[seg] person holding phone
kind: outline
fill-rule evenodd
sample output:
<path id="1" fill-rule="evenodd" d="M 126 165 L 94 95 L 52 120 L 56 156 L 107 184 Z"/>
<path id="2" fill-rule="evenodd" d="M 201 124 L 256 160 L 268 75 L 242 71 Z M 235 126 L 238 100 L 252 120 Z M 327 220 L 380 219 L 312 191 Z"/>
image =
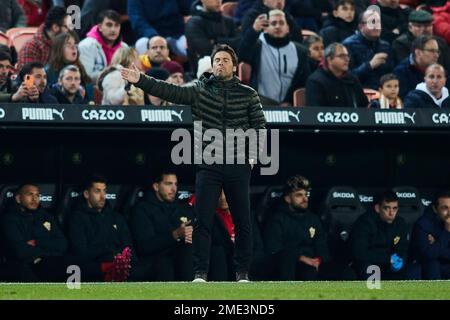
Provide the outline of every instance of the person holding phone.
<path id="1" fill-rule="evenodd" d="M 51 94 L 47 88 L 47 77 L 44 65 L 41 63 L 35 62 L 25 64 L 21 71 L 19 73 L 18 79 L 21 83 L 17 91 L 12 95 L 11 100 L 13 102 L 44 103 L 58 104 L 58 100 Z"/>

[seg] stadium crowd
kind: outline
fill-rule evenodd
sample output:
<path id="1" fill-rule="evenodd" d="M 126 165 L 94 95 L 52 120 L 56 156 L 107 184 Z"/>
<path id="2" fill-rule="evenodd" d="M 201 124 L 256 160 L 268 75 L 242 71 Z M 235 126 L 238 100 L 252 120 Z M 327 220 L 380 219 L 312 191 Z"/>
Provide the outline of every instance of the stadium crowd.
<path id="1" fill-rule="evenodd" d="M 13 1 L 2 1 L 0 61 L 0 102 L 66 104 L 166 106 L 171 103 L 150 95 L 123 80 L 119 71 L 123 68 L 135 68 L 157 79 L 178 86 L 193 86 L 211 76 L 211 61 L 209 55 L 216 44 L 228 44 L 238 52 L 239 61 L 237 77 L 258 91 L 263 105 L 321 107 L 353 107 L 390 109 L 413 108 L 442 108 L 450 106 L 447 77 L 450 66 L 450 1 L 349 0 L 323 1 L 299 0 L 246 0 L 224 3 L 220 0 L 144 0 L 112 1 Z M 1 281 L 66 281 L 66 266 L 77 265 L 81 267 L 83 281 L 188 281 L 193 279 L 192 246 L 195 194 L 184 204 L 177 200 L 177 177 L 174 171 L 161 171 L 149 182 L 144 198 L 135 203 L 128 216 L 114 211 L 106 199 L 107 180 L 100 176 L 93 176 L 83 185 L 78 203 L 60 221 L 41 207 L 39 185 L 27 182 L 18 187 L 12 200 L 1 212 L 1 239 L 2 261 L 0 275 Z M 372 265 L 379 266 L 383 279 L 450 279 L 450 191 L 439 192 L 430 208 L 411 226 L 398 215 L 399 201 L 395 192 L 388 190 L 375 199 L 373 207 L 355 220 L 348 236 L 340 238 L 342 247 L 336 248 L 330 221 L 323 220 L 309 209 L 310 182 L 302 176 L 293 176 L 285 183 L 279 203 L 263 220 L 253 216 L 253 260 L 250 273 L 251 280 L 350 280 L 367 278 L 367 268 Z M 218 202 L 211 242 L 208 281 L 234 280 L 233 244 L 240 231 L 235 229 L 226 199 L 223 193 Z M 72 4 L 81 5 L 81 28 L 75 28 L 66 8 Z M 24 34 L 30 38 L 24 43 L 18 41 Z"/>

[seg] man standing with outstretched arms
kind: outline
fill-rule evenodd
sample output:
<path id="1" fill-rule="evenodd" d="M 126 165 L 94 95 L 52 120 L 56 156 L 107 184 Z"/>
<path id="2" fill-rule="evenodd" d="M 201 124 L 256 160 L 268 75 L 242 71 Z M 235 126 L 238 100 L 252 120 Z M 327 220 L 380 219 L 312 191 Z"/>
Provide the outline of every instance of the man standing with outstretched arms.
<path id="1" fill-rule="evenodd" d="M 260 101 L 257 92 L 251 88 L 240 83 L 239 79 L 233 75 L 237 68 L 237 57 L 233 49 L 227 45 L 217 45 L 213 50 L 211 57 L 213 70 L 212 74 L 205 73 L 194 87 L 179 87 L 156 80 L 140 73 L 137 68 L 131 69 L 122 69 L 122 77 L 129 82 L 144 90 L 146 94 L 153 95 L 176 104 L 192 105 L 192 112 L 194 123 L 201 121 L 202 134 L 210 128 L 222 134 L 222 149 L 215 148 L 214 163 L 205 159 L 196 168 L 196 219 L 193 236 L 193 248 L 195 277 L 194 282 L 206 282 L 209 265 L 211 234 L 216 205 L 223 187 L 229 203 L 236 229 L 235 252 L 236 281 L 247 282 L 251 258 L 252 244 L 249 189 L 251 170 L 258 156 L 253 147 L 247 144 L 246 149 L 251 151 L 245 155 L 245 162 L 229 163 L 230 151 L 233 159 L 239 158 L 242 148 L 236 151 L 236 144 L 233 137 L 232 146 L 225 141 L 226 131 L 230 129 L 245 131 L 252 129 L 265 129 L 266 122 Z M 214 140 L 213 143 L 202 142 L 202 151 L 206 151 L 205 147 L 209 148 L 218 141 Z M 194 131 L 198 130 L 198 126 L 194 125 Z M 197 133 L 193 134 L 197 138 Z"/>

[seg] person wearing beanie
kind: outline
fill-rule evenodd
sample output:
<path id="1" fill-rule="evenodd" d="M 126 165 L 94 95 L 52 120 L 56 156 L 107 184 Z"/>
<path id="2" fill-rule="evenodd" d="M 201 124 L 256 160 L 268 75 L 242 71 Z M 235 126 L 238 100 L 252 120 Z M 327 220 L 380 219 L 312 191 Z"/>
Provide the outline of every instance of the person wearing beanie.
<path id="1" fill-rule="evenodd" d="M 148 76 L 154 78 L 158 80 L 166 81 L 170 76 L 170 74 L 166 69 L 159 67 L 154 67 L 147 71 L 146 74 Z M 162 106 L 166 106 L 170 103 L 166 101 L 155 96 L 149 94 L 145 94 L 144 99 L 145 105 Z"/>
<path id="2" fill-rule="evenodd" d="M 167 78 L 167 82 L 173 84 L 180 85 L 180 86 L 184 84 L 184 68 L 178 62 L 174 61 L 166 61 L 161 64 L 161 68 L 166 69 L 169 73 L 169 77 Z"/>

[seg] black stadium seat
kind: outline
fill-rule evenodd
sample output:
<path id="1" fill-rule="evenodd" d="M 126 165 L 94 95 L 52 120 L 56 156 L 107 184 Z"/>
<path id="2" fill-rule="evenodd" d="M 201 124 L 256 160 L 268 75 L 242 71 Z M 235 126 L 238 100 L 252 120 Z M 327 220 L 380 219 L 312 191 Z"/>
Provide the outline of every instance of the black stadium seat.
<path id="1" fill-rule="evenodd" d="M 57 188 L 56 184 L 38 184 L 41 194 L 40 199 L 41 207 L 53 214 L 56 208 Z M 14 195 L 19 185 L 4 185 L 0 190 L 0 212 L 4 212 L 8 206 L 14 203 Z"/>
<path id="2" fill-rule="evenodd" d="M 360 201 L 358 193 L 355 188 L 348 186 L 335 186 L 329 190 L 324 200 L 320 211 L 320 215 L 324 223 L 324 226 L 328 233 L 330 251 L 337 261 L 348 261 L 349 257 L 349 253 L 347 249 L 347 240 L 351 231 L 352 226 L 358 217 L 365 212 L 365 210 Z"/>
<path id="3" fill-rule="evenodd" d="M 256 216 L 259 223 L 263 226 L 274 213 L 280 204 L 282 200 L 281 201 L 283 186 L 269 186 L 265 191 L 260 204 L 257 208 L 256 212 Z"/>
<path id="4" fill-rule="evenodd" d="M 398 213 L 406 222 L 408 226 L 410 232 L 411 232 L 413 225 L 418 218 L 422 215 L 424 211 L 424 207 L 419 191 L 415 187 L 407 186 L 401 186 L 393 188 L 393 191 L 396 192 L 399 199 L 399 209 Z"/>

